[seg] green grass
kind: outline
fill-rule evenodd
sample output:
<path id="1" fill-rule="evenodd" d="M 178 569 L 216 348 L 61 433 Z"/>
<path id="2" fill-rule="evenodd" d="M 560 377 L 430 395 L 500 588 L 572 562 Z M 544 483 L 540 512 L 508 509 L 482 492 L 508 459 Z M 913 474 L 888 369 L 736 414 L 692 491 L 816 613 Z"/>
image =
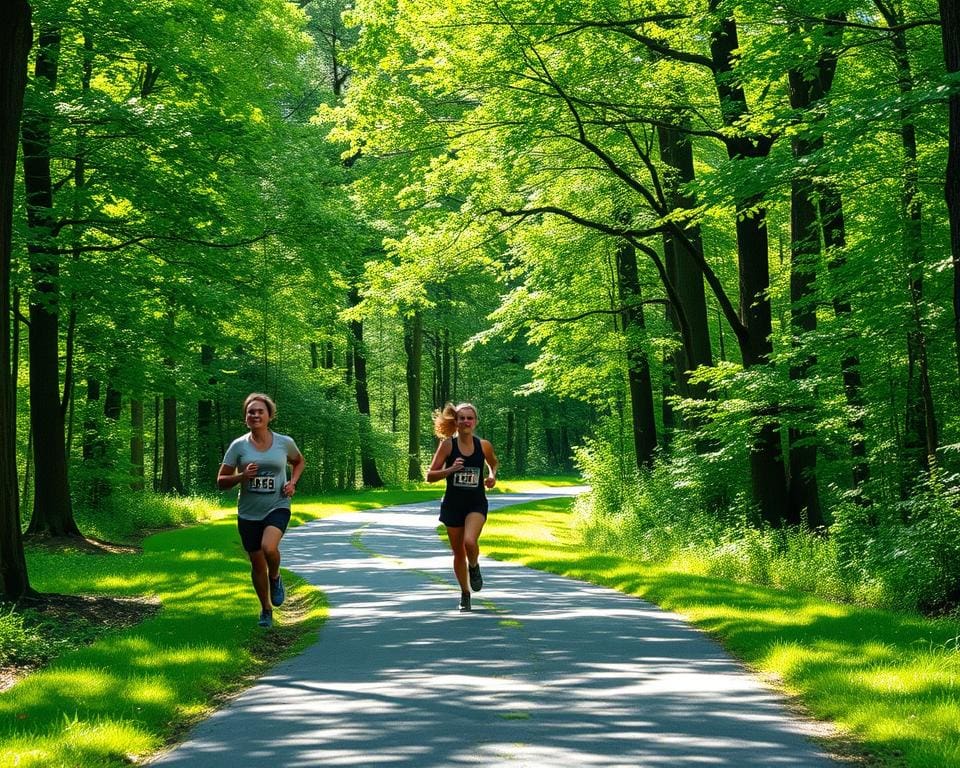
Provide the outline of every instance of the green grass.
<path id="1" fill-rule="evenodd" d="M 500 509 L 484 529 L 483 546 L 484 555 L 603 585 L 643 598 L 681 614 L 719 640 L 732 653 L 792 695 L 813 717 L 835 723 L 840 735 L 828 745 L 840 751 L 866 749 L 875 765 L 943 768 L 960 764 L 960 623 L 829 602 L 809 595 L 735 583 L 698 574 L 696 562 L 655 566 L 639 563 L 605 552 L 590 551 L 579 544 L 567 498 Z"/>
<path id="2" fill-rule="evenodd" d="M 245 686 L 271 663 L 310 642 L 324 619 L 326 606 L 323 594 L 287 572 L 288 606 L 277 614 L 276 628 L 267 634 L 254 625 L 258 607 L 249 580 L 249 564 L 236 535 L 232 493 L 217 501 L 185 500 L 170 504 L 156 497 L 145 508 L 133 508 L 121 498 L 90 531 L 101 538 L 136 540 L 139 528 L 162 524 L 173 528 L 144 539 L 142 554 L 97 554 L 32 547 L 27 550 L 31 583 L 38 592 L 156 598 L 161 602 L 161 611 L 133 628 L 87 632 L 87 627 L 25 622 L 21 613 L 0 617 L 0 650 L 7 662 L 27 664 L 49 662 L 0 695 L 0 766 L 121 766 L 140 760 L 174 740 L 192 724 L 212 711 L 223 698 Z M 292 525 L 337 512 L 438 499 L 444 485 L 419 483 L 409 487 L 296 499 Z M 576 478 L 500 482 L 500 492 L 534 490 L 548 484 L 575 484 Z M 182 528 L 192 517 L 205 522 Z"/>
<path id="3" fill-rule="evenodd" d="M 154 751 L 210 710 L 217 697 L 238 688 L 278 654 L 283 655 L 304 644 L 321 623 L 325 608 L 322 595 L 294 577 L 288 581 L 297 621 L 284 627 L 284 613 L 278 613 L 280 625 L 272 636 L 255 627 L 257 605 L 250 586 L 246 556 L 236 542 L 232 519 L 155 535 L 146 540 L 143 555 L 92 555 L 31 552 L 29 562 L 34 586 L 43 592 L 90 593 L 120 596 L 155 595 L 163 602 L 161 612 L 130 629 L 107 632 L 92 644 L 65 654 L 0 695 L 0 766 L 120 766 Z"/>
<path id="4" fill-rule="evenodd" d="M 271 663 L 311 642 L 325 615 L 323 595 L 291 574 L 286 576 L 292 608 L 278 613 L 278 627 L 267 634 L 254 625 L 258 607 L 249 584 L 247 559 L 236 538 L 234 509 L 227 503 L 202 525 L 163 532 L 145 539 L 143 554 L 98 555 L 30 550 L 28 557 L 33 585 L 43 592 L 159 597 L 161 612 L 131 629 L 109 631 L 90 645 L 68 652 L 0 696 L 0 766 L 116 767 L 138 761 L 176 739 L 226 697 L 247 685 Z M 837 724 L 843 737 L 830 744 L 835 747 L 852 739 L 874 757 L 873 765 L 931 768 L 960 765 L 960 623 L 828 602 L 804 594 L 740 584 L 704 575 L 700 563 L 652 566 L 582 547 L 567 498 L 505 508 L 491 517 L 483 535 L 484 554 L 607 586 L 645 598 L 685 616 L 721 641 L 731 652 L 790 693 L 815 717 Z M 411 489 L 364 492 L 319 499 L 296 499 L 294 524 L 336 512 L 439 498 L 443 484 L 421 484 Z M 501 492 L 529 491 L 544 487 L 535 481 L 498 482 Z"/>

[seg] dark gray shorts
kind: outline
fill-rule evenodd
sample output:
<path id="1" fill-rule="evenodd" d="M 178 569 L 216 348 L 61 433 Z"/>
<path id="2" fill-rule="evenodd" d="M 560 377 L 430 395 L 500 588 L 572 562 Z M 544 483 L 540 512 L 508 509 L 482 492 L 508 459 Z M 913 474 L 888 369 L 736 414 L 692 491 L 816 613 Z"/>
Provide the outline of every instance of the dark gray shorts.
<path id="1" fill-rule="evenodd" d="M 238 528 L 244 549 L 248 552 L 256 552 L 262 548 L 262 540 L 265 529 L 269 526 L 276 527 L 284 533 L 288 525 L 291 517 L 291 508 L 277 508 L 268 513 L 266 517 L 261 520 L 250 520 L 238 518 Z"/>

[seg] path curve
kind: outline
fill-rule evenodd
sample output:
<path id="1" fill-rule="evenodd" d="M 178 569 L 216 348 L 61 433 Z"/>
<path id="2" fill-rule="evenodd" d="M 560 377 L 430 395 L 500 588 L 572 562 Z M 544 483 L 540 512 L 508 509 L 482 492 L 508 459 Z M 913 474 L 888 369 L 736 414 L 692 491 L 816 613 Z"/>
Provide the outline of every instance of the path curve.
<path id="1" fill-rule="evenodd" d="M 589 584 L 482 558 L 486 586 L 474 599 L 473 614 L 457 614 L 458 593 L 446 545 L 436 534 L 438 502 L 332 516 L 290 530 L 284 541 L 284 565 L 327 593 L 332 608 L 317 642 L 301 654 L 278 665 L 258 683 L 193 730 L 185 743 L 151 763 L 157 766 L 208 768 L 342 766 L 541 768 L 679 768 L 689 766 L 720 768 L 826 768 L 837 765 L 806 737 L 805 726 L 789 716 L 780 697 L 758 682 L 711 640 L 678 617 L 641 600 Z M 501 506 L 573 493 L 579 489 L 551 489 L 551 493 L 490 495 L 491 513 Z"/>

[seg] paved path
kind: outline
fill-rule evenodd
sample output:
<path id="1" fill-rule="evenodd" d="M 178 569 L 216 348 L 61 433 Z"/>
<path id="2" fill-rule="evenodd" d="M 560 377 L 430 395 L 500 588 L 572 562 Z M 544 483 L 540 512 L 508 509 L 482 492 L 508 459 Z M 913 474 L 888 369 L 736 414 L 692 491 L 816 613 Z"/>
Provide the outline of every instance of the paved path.
<path id="1" fill-rule="evenodd" d="M 328 517 L 291 530 L 284 542 L 284 564 L 328 593 L 332 610 L 318 642 L 297 657 L 284 662 L 232 703 L 198 726 L 183 744 L 153 765 L 204 768 L 347 766 L 530 768 L 746 767 L 825 768 L 835 765 L 817 749 L 785 712 L 780 699 L 747 674 L 713 642 L 670 613 L 614 591 L 482 558 L 486 587 L 475 597 L 473 614 L 457 614 L 458 593 L 445 543 L 436 535 L 437 503 Z M 534 495 L 492 495 L 491 508 L 541 497 Z"/>

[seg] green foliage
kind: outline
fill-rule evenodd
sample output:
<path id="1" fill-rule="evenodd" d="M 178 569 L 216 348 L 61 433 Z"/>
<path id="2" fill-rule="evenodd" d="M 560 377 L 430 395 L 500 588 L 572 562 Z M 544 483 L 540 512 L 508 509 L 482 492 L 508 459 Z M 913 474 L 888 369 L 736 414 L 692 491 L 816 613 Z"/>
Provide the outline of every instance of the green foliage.
<path id="1" fill-rule="evenodd" d="M 590 546 L 616 552 L 644 563 L 693 562 L 698 572 L 730 580 L 815 594 L 821 597 L 879 607 L 938 614 L 955 610 L 960 596 L 960 518 L 955 478 L 936 472 L 906 502 L 861 504 L 849 500 L 832 508 L 833 522 L 828 532 L 790 526 L 782 529 L 758 528 L 745 510 L 750 508 L 745 489 L 729 486 L 730 475 L 715 465 L 716 457 L 699 456 L 694 452 L 669 460 L 660 459 L 650 471 L 625 470 L 608 444 L 600 443 L 577 450 L 577 459 L 592 490 L 577 503 L 584 539 Z"/>
<path id="2" fill-rule="evenodd" d="M 48 639 L 34 627 L 28 624 L 24 615 L 11 607 L 5 610 L 0 610 L 0 667 L 30 665 L 46 658 L 49 652 Z"/>
<path id="3" fill-rule="evenodd" d="M 100 499 L 95 507 L 80 506 L 74 511 L 77 522 L 86 535 L 110 542 L 124 542 L 139 541 L 146 533 L 162 529 L 178 527 L 210 520 L 211 509 L 220 501 L 212 496 L 175 496 L 161 495 L 148 492 L 137 492 L 116 488 Z"/>
<path id="4" fill-rule="evenodd" d="M 862 506 L 848 503 L 838 510 L 831 531 L 843 572 L 872 585 L 876 604 L 935 613 L 955 611 L 960 599 L 960 509 L 956 477 L 937 470 L 923 481 L 907 501 L 890 505 Z"/>

